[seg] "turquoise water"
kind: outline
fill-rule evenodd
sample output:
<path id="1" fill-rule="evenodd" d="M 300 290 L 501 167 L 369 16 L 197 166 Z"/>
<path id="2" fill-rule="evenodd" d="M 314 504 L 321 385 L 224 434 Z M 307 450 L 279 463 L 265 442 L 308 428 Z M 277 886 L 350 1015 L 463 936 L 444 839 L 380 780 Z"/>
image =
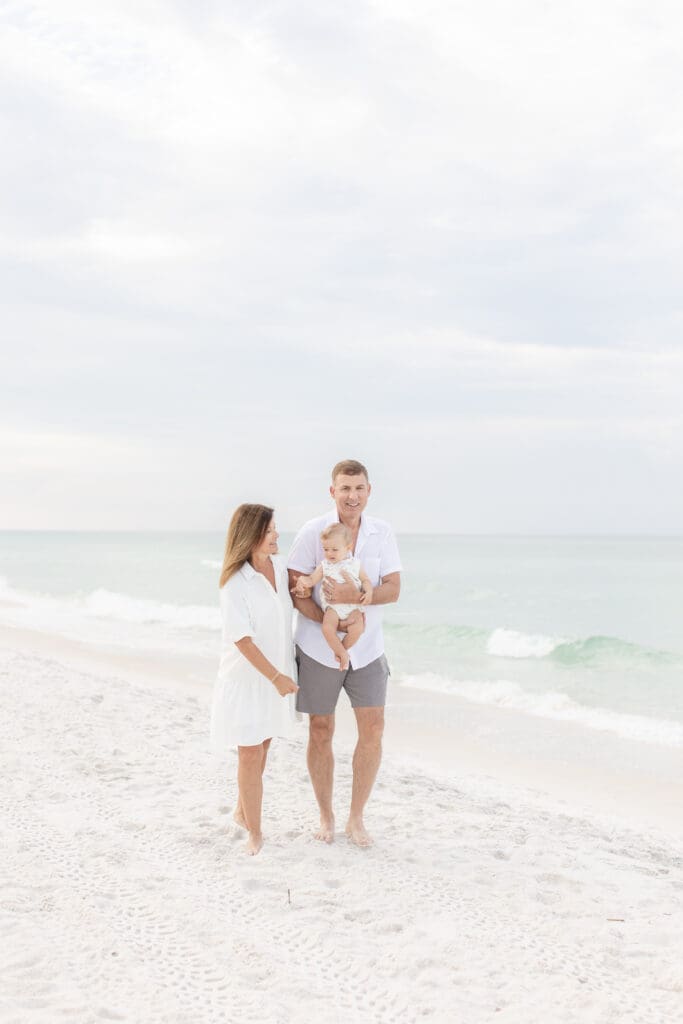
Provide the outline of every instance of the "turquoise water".
<path id="1" fill-rule="evenodd" d="M 395 682 L 452 693 L 471 701 L 515 707 L 530 714 L 572 720 L 589 728 L 604 728 L 654 741 L 683 744 L 683 538 L 483 538 L 411 535 L 399 538 L 404 568 L 401 601 L 385 611 L 387 649 Z M 91 642 L 126 648 L 179 651 L 214 657 L 218 649 L 217 579 L 224 538 L 220 533 L 0 533 L 0 622 L 48 630 Z M 280 548 L 285 555 L 292 538 L 282 535 Z"/>

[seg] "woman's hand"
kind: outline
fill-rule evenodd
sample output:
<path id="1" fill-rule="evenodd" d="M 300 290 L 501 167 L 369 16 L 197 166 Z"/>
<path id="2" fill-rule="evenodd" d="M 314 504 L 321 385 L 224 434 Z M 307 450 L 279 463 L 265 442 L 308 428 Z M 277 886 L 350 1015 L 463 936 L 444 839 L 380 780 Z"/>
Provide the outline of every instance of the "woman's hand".
<path id="1" fill-rule="evenodd" d="M 365 605 L 369 605 L 372 603 L 373 589 L 371 585 L 365 585 L 362 593 L 360 597 L 360 604 Z"/>
<path id="2" fill-rule="evenodd" d="M 292 595 L 298 598 L 307 598 L 311 596 L 312 588 L 310 577 L 303 576 L 299 576 L 296 585 L 291 590 Z"/>
<path id="3" fill-rule="evenodd" d="M 276 688 L 281 696 L 285 696 L 297 692 L 299 688 L 295 682 L 289 677 L 279 672 L 273 681 L 273 684 Z"/>

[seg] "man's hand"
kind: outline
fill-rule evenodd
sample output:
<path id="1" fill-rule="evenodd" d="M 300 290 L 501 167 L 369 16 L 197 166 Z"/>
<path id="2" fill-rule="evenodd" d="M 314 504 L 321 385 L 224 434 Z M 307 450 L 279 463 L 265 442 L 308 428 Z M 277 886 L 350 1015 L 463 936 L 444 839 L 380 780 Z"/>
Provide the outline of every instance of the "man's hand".
<path id="1" fill-rule="evenodd" d="M 343 570 L 342 574 L 347 582 L 341 583 L 325 578 L 323 581 L 322 587 L 326 601 L 330 604 L 356 604 L 360 602 L 361 592 L 356 585 L 347 570 Z"/>

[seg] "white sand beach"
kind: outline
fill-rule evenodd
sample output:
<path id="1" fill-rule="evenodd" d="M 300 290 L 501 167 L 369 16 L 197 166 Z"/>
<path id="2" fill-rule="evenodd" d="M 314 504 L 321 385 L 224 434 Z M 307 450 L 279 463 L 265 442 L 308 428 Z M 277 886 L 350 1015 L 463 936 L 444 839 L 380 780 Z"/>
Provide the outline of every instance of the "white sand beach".
<path id="1" fill-rule="evenodd" d="M 376 844 L 368 851 L 352 847 L 341 833 L 349 797 L 351 737 L 348 714 L 342 713 L 336 747 L 339 835 L 330 848 L 313 841 L 314 803 L 305 765 L 304 729 L 294 743 L 274 742 L 266 780 L 263 851 L 256 859 L 243 856 L 244 835 L 231 822 L 236 755 L 220 766 L 207 750 L 209 688 L 174 682 L 167 664 L 146 675 L 142 666 L 85 654 L 64 642 L 5 628 L 0 636 L 2 767 L 1 1024 L 124 1021 L 134 1024 L 212 1024 L 216 1022 L 464 1022 L 666 1024 L 680 1019 L 683 1005 L 683 863 L 678 826 L 666 802 L 659 816 L 645 814 L 646 793 L 610 814 L 604 793 L 592 807 L 582 776 L 558 789 L 562 766 L 528 786 L 529 767 L 508 771 L 514 751 L 479 741 L 466 714 L 454 727 L 449 751 L 437 750 L 433 732 L 416 733 L 398 700 L 389 710 L 385 760 L 367 815 Z"/>

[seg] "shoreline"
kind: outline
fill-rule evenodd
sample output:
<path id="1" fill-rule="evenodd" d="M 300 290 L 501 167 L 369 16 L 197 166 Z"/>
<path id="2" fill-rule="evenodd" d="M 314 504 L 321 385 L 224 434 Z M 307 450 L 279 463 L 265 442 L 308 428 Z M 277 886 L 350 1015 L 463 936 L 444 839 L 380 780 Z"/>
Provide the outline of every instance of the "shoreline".
<path id="1" fill-rule="evenodd" d="M 569 722 L 540 719 L 513 709 L 482 706 L 453 695 L 415 689 L 390 680 L 387 702 L 384 756 L 445 781 L 465 777 L 490 784 L 518 787 L 527 797 L 624 825 L 654 829 L 671 838 L 683 839 L 683 753 L 653 744 L 627 740 Z M 137 685 L 152 686 L 167 694 L 195 698 L 209 707 L 216 664 L 214 658 L 109 649 L 41 632 L 1 625 L 0 648 L 37 654 L 85 672 L 112 673 Z M 335 745 L 349 755 L 357 738 L 352 710 L 342 693 L 337 710 Z M 307 720 L 305 715 L 300 736 L 305 741 Z"/>

